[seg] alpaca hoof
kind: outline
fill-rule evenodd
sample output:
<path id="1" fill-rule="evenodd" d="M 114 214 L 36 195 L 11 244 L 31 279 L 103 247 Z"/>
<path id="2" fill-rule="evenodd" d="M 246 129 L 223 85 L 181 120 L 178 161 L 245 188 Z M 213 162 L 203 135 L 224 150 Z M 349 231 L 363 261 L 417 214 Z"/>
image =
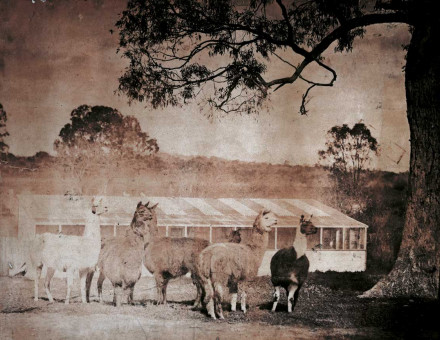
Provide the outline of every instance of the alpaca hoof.
<path id="1" fill-rule="evenodd" d="M 222 314 L 221 316 L 220 314 L 219 319 L 224 320 L 224 316 Z"/>
<path id="2" fill-rule="evenodd" d="M 69 300 L 66 300 L 65 303 L 65 305 L 68 305 L 69 304 Z"/>
<path id="3" fill-rule="evenodd" d="M 36 297 L 35 296 L 34 301 L 38 301 L 38 298 Z"/>

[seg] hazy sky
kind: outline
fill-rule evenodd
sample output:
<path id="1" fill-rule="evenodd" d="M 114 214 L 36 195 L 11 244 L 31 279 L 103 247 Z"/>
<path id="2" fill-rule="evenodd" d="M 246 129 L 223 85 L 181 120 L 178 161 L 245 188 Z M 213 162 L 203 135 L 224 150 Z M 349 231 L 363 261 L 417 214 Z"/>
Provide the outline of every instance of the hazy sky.
<path id="1" fill-rule="evenodd" d="M 334 87 L 318 89 L 312 93 L 308 116 L 300 116 L 298 112 L 303 86 L 286 86 L 274 94 L 257 117 L 232 116 L 209 120 L 201 113 L 197 104 L 154 111 L 142 104 L 128 105 L 126 97 L 115 94 L 118 84 L 118 78 L 123 72 L 126 62 L 115 52 L 118 45 L 118 35 L 109 33 L 126 4 L 126 0 L 56 0 L 51 3 L 38 0 L 0 0 L 0 100 L 8 114 L 7 126 L 10 136 L 6 141 L 15 155 L 34 155 L 38 150 L 53 153 L 52 145 L 63 125 L 69 122 L 70 111 L 82 104 L 116 107 L 123 114 L 137 116 L 144 130 L 152 137 L 157 138 L 161 151 L 175 154 L 216 156 L 231 159 L 282 163 L 287 160 L 291 164 L 314 164 L 318 160 L 317 151 L 324 147 L 326 131 L 336 124 L 353 124 L 361 120 L 368 125 L 383 149 L 377 163 L 378 168 L 394 171 L 406 171 L 409 163 L 409 131 L 406 115 L 403 66 L 405 62 L 402 46 L 409 41 L 408 28 L 403 25 L 385 25 L 369 27 L 365 38 L 356 40 L 352 54 L 326 54 L 327 61 L 339 74 Z M 282 67 L 274 63 L 275 72 L 282 72 Z"/>

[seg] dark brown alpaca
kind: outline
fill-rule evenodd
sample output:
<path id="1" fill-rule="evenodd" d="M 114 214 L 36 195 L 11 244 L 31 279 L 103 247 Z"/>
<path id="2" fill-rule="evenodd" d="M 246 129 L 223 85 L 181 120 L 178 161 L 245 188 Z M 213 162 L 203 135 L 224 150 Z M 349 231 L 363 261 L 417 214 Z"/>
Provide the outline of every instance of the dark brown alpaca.
<path id="1" fill-rule="evenodd" d="M 271 280 L 275 288 L 274 301 L 272 311 L 274 312 L 280 297 L 280 286 L 286 290 L 288 297 L 288 313 L 292 312 L 297 302 L 300 290 L 308 275 L 309 261 L 305 253 L 307 246 L 307 235 L 316 234 L 318 230 L 310 220 L 305 220 L 302 214 L 300 221 L 300 228 L 297 228 L 296 238 L 292 247 L 281 249 L 272 257 L 270 265 L 271 271 Z"/>

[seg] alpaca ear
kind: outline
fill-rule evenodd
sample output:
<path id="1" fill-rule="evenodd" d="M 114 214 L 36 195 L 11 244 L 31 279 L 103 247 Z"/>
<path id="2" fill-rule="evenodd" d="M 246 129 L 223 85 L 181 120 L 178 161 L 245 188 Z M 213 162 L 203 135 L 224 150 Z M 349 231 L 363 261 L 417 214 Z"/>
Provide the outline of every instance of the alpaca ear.
<path id="1" fill-rule="evenodd" d="M 269 209 L 264 209 L 262 213 L 262 215 L 265 215 L 271 212 L 271 210 Z"/>
<path id="2" fill-rule="evenodd" d="M 158 205 L 160 203 L 157 203 L 148 209 L 152 210 L 155 209 Z"/>
<path id="3" fill-rule="evenodd" d="M 142 201 L 141 201 L 137 204 L 137 208 L 138 208 L 142 205 Z"/>
<path id="4" fill-rule="evenodd" d="M 145 205 L 145 206 L 147 209 L 150 202 L 148 201 Z"/>
<path id="5" fill-rule="evenodd" d="M 303 223 L 304 221 L 304 215 L 301 215 L 300 219 L 300 223 Z"/>

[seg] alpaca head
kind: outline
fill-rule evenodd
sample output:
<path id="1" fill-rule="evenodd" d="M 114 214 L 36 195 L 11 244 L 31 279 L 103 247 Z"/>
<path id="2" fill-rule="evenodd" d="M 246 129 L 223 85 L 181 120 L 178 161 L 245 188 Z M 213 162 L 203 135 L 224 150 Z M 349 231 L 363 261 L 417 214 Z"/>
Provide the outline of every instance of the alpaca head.
<path id="1" fill-rule="evenodd" d="M 136 208 L 131 227 L 135 234 L 143 237 L 144 241 L 148 242 L 152 236 L 157 235 L 157 218 L 155 208 L 157 207 L 158 203 L 154 205 L 150 206 L 148 201 L 145 205 L 139 202 Z"/>
<path id="2" fill-rule="evenodd" d="M 254 223 L 254 228 L 258 229 L 258 231 L 263 232 L 270 232 L 272 226 L 277 224 L 277 218 L 274 213 L 267 209 L 263 209 L 259 214 L 256 219 Z"/>
<path id="3" fill-rule="evenodd" d="M 92 212 L 93 214 L 98 216 L 108 211 L 107 207 L 103 202 L 103 198 L 101 197 L 93 197 L 92 200 Z"/>
<path id="4" fill-rule="evenodd" d="M 305 220 L 304 215 L 301 215 L 300 222 L 300 229 L 301 233 L 305 235 L 309 235 L 316 234 L 318 230 L 315 226 L 311 220 L 311 219 L 313 215 L 310 216 L 309 220 Z"/>

